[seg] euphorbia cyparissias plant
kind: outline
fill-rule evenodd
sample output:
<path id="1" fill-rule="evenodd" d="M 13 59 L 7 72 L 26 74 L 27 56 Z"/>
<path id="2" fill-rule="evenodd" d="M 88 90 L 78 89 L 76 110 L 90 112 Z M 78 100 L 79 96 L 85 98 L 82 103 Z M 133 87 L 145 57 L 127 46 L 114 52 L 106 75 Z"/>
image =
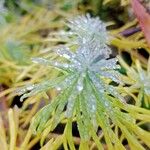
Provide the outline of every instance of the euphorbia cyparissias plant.
<path id="1" fill-rule="evenodd" d="M 113 86 L 112 81 L 118 85 L 122 85 L 120 72 L 118 72 L 119 66 L 117 63 L 117 58 L 110 58 L 111 51 L 107 44 L 109 37 L 107 33 L 105 24 L 97 18 L 92 18 L 88 15 L 84 16 L 79 16 L 69 21 L 68 26 L 70 29 L 66 34 L 70 40 L 70 46 L 62 45 L 53 51 L 55 53 L 59 56 L 54 59 L 36 58 L 32 58 L 33 62 L 52 67 L 60 71 L 60 75 L 52 80 L 48 80 L 35 85 L 28 86 L 20 90 L 20 94 L 24 94 L 21 99 L 22 100 L 27 97 L 32 96 L 40 92 L 46 91 L 52 88 L 54 88 L 59 91 L 57 96 L 51 103 L 40 110 L 33 118 L 31 124 L 34 133 L 42 133 L 45 137 L 48 131 L 53 131 L 62 120 L 67 118 L 69 122 L 74 120 L 77 122 L 82 144 L 82 141 L 89 141 L 92 137 L 99 150 L 103 149 L 102 141 L 98 138 L 97 131 L 100 126 L 104 135 L 104 141 L 107 145 L 109 149 L 125 149 L 122 142 L 125 137 L 127 139 L 130 146 L 135 148 L 137 147 L 141 150 L 145 149 L 142 146 L 135 136 L 137 134 L 139 139 L 140 138 L 149 146 L 148 133 L 136 125 L 136 119 L 132 113 L 138 114 L 138 108 L 135 112 L 135 109 L 132 110 L 130 105 L 126 104 L 124 98 L 117 90 L 117 86 Z M 114 132 L 110 125 L 114 125 L 117 127 L 117 131 L 120 127 L 121 133 Z M 74 145 L 69 144 L 70 149 L 75 149 Z M 124 138 L 122 140 L 118 139 L 122 134 Z M 66 132 L 72 132 L 70 127 Z M 145 134 L 146 138 L 142 136 Z M 139 129 L 140 133 L 137 133 Z"/>

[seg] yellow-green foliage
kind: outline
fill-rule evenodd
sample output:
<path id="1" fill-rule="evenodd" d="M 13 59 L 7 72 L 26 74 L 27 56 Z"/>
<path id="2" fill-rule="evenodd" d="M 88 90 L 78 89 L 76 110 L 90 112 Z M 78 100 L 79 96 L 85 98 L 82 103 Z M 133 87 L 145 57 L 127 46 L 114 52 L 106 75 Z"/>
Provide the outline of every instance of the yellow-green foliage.
<path id="1" fill-rule="evenodd" d="M 0 112 L 0 141 L 1 145 L 0 149 L 7 150 L 29 150 L 39 142 L 41 146 L 41 150 L 56 150 L 62 147 L 66 150 L 70 149 L 73 150 L 78 149 L 74 146 L 78 145 L 80 150 L 92 150 L 97 149 L 101 150 L 105 149 L 112 150 L 125 150 L 128 146 L 132 150 L 144 150 L 150 146 L 149 134 L 150 110 L 150 58 L 148 60 L 137 52 L 137 49 L 142 48 L 149 54 L 150 50 L 141 31 L 135 32 L 128 36 L 124 36 L 122 33 L 127 30 L 133 28 L 138 28 L 138 23 L 136 19 L 129 20 L 126 13 L 130 8 L 130 0 L 92 0 L 84 4 L 82 0 L 74 1 L 69 0 L 57 1 L 39 1 L 38 6 L 33 2 L 28 2 L 28 0 L 21 0 L 19 14 L 13 10 L 13 2 L 9 2 L 12 9 L 1 16 L 4 22 L 0 23 L 0 86 L 8 86 L 5 90 L 0 92 L 0 106 L 7 99 L 5 110 Z M 61 44 L 70 48 L 71 52 L 75 52 L 79 45 L 76 43 L 75 36 L 70 35 L 64 36 L 70 31 L 66 25 L 67 20 L 78 14 L 84 14 L 87 10 L 93 14 L 99 15 L 102 19 L 107 20 L 108 30 L 110 36 L 108 45 L 116 47 L 119 56 L 117 56 L 121 69 L 116 65 L 117 60 L 113 66 L 115 70 L 121 72 L 119 76 L 122 82 L 116 85 L 110 81 L 116 81 L 118 76 L 107 78 L 98 78 L 97 82 L 104 81 L 107 88 L 102 93 L 87 75 L 84 81 L 83 92 L 78 93 L 74 88 L 78 86 L 77 82 L 79 75 L 71 80 L 72 85 L 66 84 L 67 89 L 58 92 L 58 87 L 51 85 L 56 85 L 69 76 L 78 74 L 78 69 L 71 74 L 70 70 L 60 68 L 56 71 L 56 65 L 53 69 L 51 60 L 57 60 L 62 65 L 69 62 L 64 59 L 57 56 L 55 52 L 58 45 Z M 10 108 L 14 98 L 20 90 L 27 92 L 23 97 L 26 98 L 21 108 L 16 107 Z M 117 19 L 113 20 L 107 10 L 111 8 L 116 10 L 116 5 L 124 9 L 124 13 L 116 15 Z M 96 103 L 96 110 L 93 114 L 89 108 L 87 100 L 90 99 L 92 94 Z M 59 123 L 65 125 L 64 133 L 60 134 L 52 132 Z M 75 137 L 72 133 L 73 128 L 71 124 L 77 122 L 80 137 Z M 130 66 L 121 55 L 124 51 L 130 54 L 132 62 Z M 32 63 L 31 58 L 35 58 L 45 58 L 45 61 L 34 59 L 34 60 L 50 67 Z M 74 99 L 73 107 L 68 99 L 73 93 L 77 95 Z M 67 117 L 65 110 L 68 110 L 68 106 L 72 108 L 71 116 Z M 88 30 L 84 36 L 88 38 L 88 33 L 96 29 L 91 29 L 87 28 Z M 123 21 L 124 25 L 118 27 L 117 20 Z M 105 35 L 103 32 L 103 38 L 98 38 L 105 43 Z M 124 146 L 123 142 L 127 140 L 128 144 Z M 32 93 L 31 86 L 35 85 Z M 27 12 L 21 16 L 22 11 Z M 94 43 L 90 43 L 86 48 Z M 78 32 L 80 34 L 85 32 Z M 122 102 L 124 99 L 126 103 Z"/>

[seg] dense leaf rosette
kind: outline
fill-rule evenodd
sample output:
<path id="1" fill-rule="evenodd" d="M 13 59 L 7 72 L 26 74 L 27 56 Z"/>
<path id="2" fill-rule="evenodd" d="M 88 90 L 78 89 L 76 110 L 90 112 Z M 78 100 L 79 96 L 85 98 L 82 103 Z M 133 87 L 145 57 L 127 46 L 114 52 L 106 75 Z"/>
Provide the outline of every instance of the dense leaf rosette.
<path id="1" fill-rule="evenodd" d="M 48 105 L 39 111 L 33 118 L 31 125 L 35 133 L 42 133 L 42 142 L 51 130 L 52 132 L 55 128 L 62 120 L 67 118 L 68 120 L 64 133 L 70 144 L 70 149 L 75 149 L 73 145 L 70 141 L 71 135 L 70 137 L 71 131 L 70 122 L 74 120 L 77 122 L 82 144 L 82 140 L 87 142 L 92 137 L 96 144 L 98 149 L 102 150 L 103 147 L 96 133 L 99 126 L 102 129 L 106 143 L 110 149 L 118 149 L 125 150 L 124 146 L 122 145 L 122 141 L 118 138 L 119 134 L 118 129 L 121 129 L 122 138 L 126 137 L 131 147 L 137 148 L 143 150 L 142 146 L 134 136 L 138 133 L 138 137 L 144 141 L 148 145 L 149 143 L 148 138 L 149 134 L 137 126 L 135 122 L 139 110 L 126 104 L 125 105 L 124 99 L 117 89 L 117 86 L 113 86 L 112 81 L 119 85 L 122 84 L 118 70 L 119 66 L 117 63 L 117 58 L 109 58 L 110 54 L 110 50 L 107 44 L 107 34 L 105 26 L 98 18 L 92 18 L 89 15 L 85 16 L 80 16 L 71 21 L 68 25 L 70 28 L 70 32 L 73 37 L 77 46 L 73 45 L 67 46 L 63 45 L 52 51 L 58 55 L 55 59 L 33 58 L 33 62 L 57 69 L 61 72 L 56 78 L 34 85 L 30 85 L 20 90 L 20 94 L 23 94 L 22 99 L 53 88 L 59 91 L 57 97 Z M 115 132 L 114 132 L 111 125 L 116 125 Z M 147 117 L 148 111 L 147 114 L 142 119 Z M 146 135 L 143 137 L 143 133 Z"/>

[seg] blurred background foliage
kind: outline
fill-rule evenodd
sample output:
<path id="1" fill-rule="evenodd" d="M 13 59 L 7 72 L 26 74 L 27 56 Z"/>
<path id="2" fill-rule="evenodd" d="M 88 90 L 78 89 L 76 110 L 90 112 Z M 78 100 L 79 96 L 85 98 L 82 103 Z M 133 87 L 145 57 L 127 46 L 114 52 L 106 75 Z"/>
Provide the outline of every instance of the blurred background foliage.
<path id="1" fill-rule="evenodd" d="M 55 76 L 59 75 L 57 71 L 50 68 L 48 69 L 43 66 L 36 65 L 31 62 L 31 57 L 57 57 L 50 51 L 53 49 L 59 44 L 68 44 L 64 39 L 53 36 L 57 31 L 68 30 L 65 24 L 68 18 L 81 14 L 89 13 L 93 16 L 98 16 L 107 23 L 107 28 L 111 36 L 110 46 L 113 50 L 112 57 L 119 54 L 119 60 L 122 67 L 120 71 L 124 74 L 124 78 L 126 82 L 126 85 L 131 85 L 130 88 L 122 89 L 121 87 L 119 91 L 124 91 L 129 103 L 141 107 L 148 109 L 150 108 L 150 86 L 145 84 L 150 82 L 150 72 L 149 65 L 150 67 L 149 55 L 150 49 L 146 42 L 144 35 L 141 31 L 140 27 L 131 7 L 129 0 L 60 0 L 0 0 L 0 129 L 0 142 L 4 150 L 8 149 L 13 150 L 29 149 L 34 150 L 40 149 L 40 144 L 39 145 L 40 135 L 33 136 L 30 129 L 28 129 L 29 125 L 31 119 L 37 111 L 51 100 L 58 93 L 54 90 L 51 90 L 45 93 L 39 94 L 33 97 L 27 98 L 24 102 L 20 102 L 20 96 L 17 95 L 16 90 L 17 88 L 35 83 L 38 83 L 43 80 L 52 78 Z M 61 133 L 60 129 L 56 129 L 59 131 L 50 134 L 47 138 L 48 143 L 43 147 L 41 149 L 43 150 L 47 150 L 50 145 L 56 149 L 62 145 L 58 145 L 64 136 L 56 133 Z M 141 1 L 145 7 L 149 8 L 149 1 Z M 74 137 L 74 142 L 78 145 L 80 141 L 79 137 Z M 146 130 L 150 129 L 149 123 L 148 125 L 144 125 Z M 94 143 L 91 143 L 93 150 L 95 146 Z M 140 78 L 144 73 L 145 79 Z M 65 119 L 63 123 L 65 125 Z"/>

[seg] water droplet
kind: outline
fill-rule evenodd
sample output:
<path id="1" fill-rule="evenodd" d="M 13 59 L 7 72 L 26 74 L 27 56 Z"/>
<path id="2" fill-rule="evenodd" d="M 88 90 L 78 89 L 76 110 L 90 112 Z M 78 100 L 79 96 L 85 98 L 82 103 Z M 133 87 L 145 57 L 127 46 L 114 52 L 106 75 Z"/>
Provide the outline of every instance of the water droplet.
<path id="1" fill-rule="evenodd" d="M 82 40 L 82 41 L 84 45 L 87 41 L 84 37 Z"/>
<path id="2" fill-rule="evenodd" d="M 32 62 L 34 63 L 38 63 L 37 59 L 36 58 L 32 58 Z"/>
<path id="3" fill-rule="evenodd" d="M 77 89 L 80 93 L 83 89 L 83 80 L 82 76 L 81 76 L 78 81 L 77 85 Z"/>
<path id="4" fill-rule="evenodd" d="M 109 105 L 109 104 L 106 100 L 105 103 L 104 103 L 107 108 Z"/>
<path id="5" fill-rule="evenodd" d="M 92 111 L 95 112 L 96 108 L 94 103 L 92 106 Z"/>
<path id="6" fill-rule="evenodd" d="M 60 87 L 56 87 L 57 92 L 58 91 L 61 91 L 61 88 Z"/>
<path id="7" fill-rule="evenodd" d="M 16 89 L 14 93 L 17 94 L 21 95 L 25 93 L 26 91 L 26 89 L 24 88 L 20 89 L 19 87 L 17 90 Z"/>
<path id="8" fill-rule="evenodd" d="M 66 54 L 63 54 L 63 57 L 69 59 L 70 59 L 70 56 Z"/>
<path id="9" fill-rule="evenodd" d="M 58 62 L 54 62 L 54 65 L 57 66 L 58 66 Z"/>
<path id="10" fill-rule="evenodd" d="M 33 90 L 34 86 L 35 85 L 30 85 L 25 88 L 30 91 Z"/>
<path id="11" fill-rule="evenodd" d="M 82 91 L 83 90 L 83 86 L 81 85 L 77 85 L 77 89 L 78 91 Z"/>

